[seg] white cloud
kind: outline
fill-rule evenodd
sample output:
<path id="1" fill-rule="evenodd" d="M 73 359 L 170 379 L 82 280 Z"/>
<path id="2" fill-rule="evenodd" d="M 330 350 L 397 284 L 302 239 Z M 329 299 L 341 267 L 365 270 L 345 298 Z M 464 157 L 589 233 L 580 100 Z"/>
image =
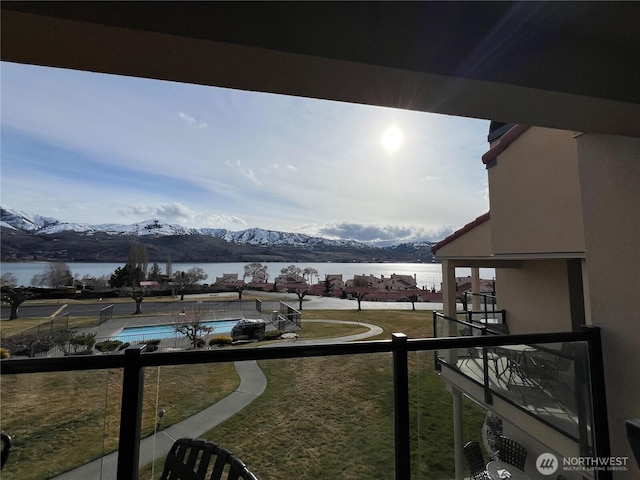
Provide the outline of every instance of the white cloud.
<path id="1" fill-rule="evenodd" d="M 408 226 L 376 225 L 347 222 L 336 222 L 326 224 L 317 229 L 318 234 L 329 236 L 333 238 L 350 239 L 366 242 L 386 242 L 395 243 L 429 241 L 437 241 L 444 238 L 453 232 L 453 228 L 448 226 L 431 228 L 424 227 Z"/>
<path id="2" fill-rule="evenodd" d="M 198 122 L 195 118 L 183 112 L 179 112 L 178 115 L 181 120 L 190 127 L 197 129 L 202 129 L 207 127 L 207 123 L 203 121 Z"/>
<path id="3" fill-rule="evenodd" d="M 147 205 L 130 205 L 126 208 L 119 211 L 120 214 L 127 216 L 133 216 L 138 217 L 143 216 L 148 219 L 153 218 L 163 219 L 165 221 L 190 223 L 199 215 L 180 203 L 174 201 L 173 203 L 163 204 L 153 206 Z"/>
<path id="4" fill-rule="evenodd" d="M 222 214 L 223 215 L 214 214 L 206 217 L 205 222 L 206 226 L 211 226 L 219 228 L 227 227 L 231 228 L 238 227 L 242 227 L 247 225 L 246 221 L 239 217 L 235 216 Z"/>
<path id="5" fill-rule="evenodd" d="M 298 170 L 298 168 L 293 165 L 287 164 L 286 167 L 287 170 L 297 172 Z"/>
<path id="6" fill-rule="evenodd" d="M 254 171 L 249 167 L 243 164 L 239 159 L 234 162 L 226 161 L 226 165 L 230 167 L 231 169 L 239 171 L 244 177 L 249 179 L 252 182 L 258 185 L 261 184 L 260 180 L 256 176 Z"/>

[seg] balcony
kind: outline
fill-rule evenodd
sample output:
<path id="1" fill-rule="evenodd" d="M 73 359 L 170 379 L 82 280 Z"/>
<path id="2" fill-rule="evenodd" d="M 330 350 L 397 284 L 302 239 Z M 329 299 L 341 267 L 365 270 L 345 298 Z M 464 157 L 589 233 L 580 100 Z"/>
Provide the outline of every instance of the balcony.
<path id="1" fill-rule="evenodd" d="M 462 312 L 464 320 L 449 318 L 434 311 L 433 319 L 435 336 L 454 337 L 470 341 L 471 345 L 436 353 L 436 365 L 445 380 L 489 409 L 518 423 L 525 423 L 539 432 L 545 431 L 546 446 L 565 456 L 594 456 L 597 444 L 607 444 L 606 438 L 598 438 L 601 433 L 594 424 L 600 422 L 598 410 L 603 404 L 604 399 L 593 391 L 602 390 L 602 386 L 594 384 L 602 366 L 594 357 L 594 343 L 587 338 L 594 330 L 585 326 L 582 332 L 550 335 L 535 341 L 527 341 L 528 335 L 504 335 L 505 329 L 499 317 L 477 321 L 471 312 Z M 492 344 L 479 347 L 473 338 L 491 338 Z M 522 340 L 515 342 L 516 336 Z"/>
<path id="2" fill-rule="evenodd" d="M 261 478 L 330 479 L 347 478 L 447 479 L 466 474 L 456 462 L 453 426 L 449 426 L 452 404 L 434 368 L 434 353 L 442 375 L 449 370 L 487 393 L 494 402 L 502 398 L 518 406 L 517 399 L 496 372 L 485 376 L 500 348 L 518 345 L 552 345 L 569 343 L 583 345 L 590 385 L 600 385 L 602 377 L 598 329 L 587 329 L 583 332 L 508 336 L 490 335 L 417 339 L 394 333 L 392 340 L 281 344 L 265 348 L 248 347 L 146 354 L 143 347 L 131 347 L 122 354 L 33 359 L 2 360 L 2 430 L 15 435 L 14 448 L 3 473 L 6 479 L 93 478 L 128 480 L 159 477 L 163 456 L 176 436 L 204 436 L 230 447 Z M 576 411 L 579 417 L 585 413 L 591 454 L 605 457 L 608 452 L 608 433 L 605 410 L 599 409 L 599 388 L 589 388 L 589 412 Z M 474 401 L 463 402 L 465 439 L 479 439 L 484 412 Z M 231 424 L 220 405 L 225 402 L 242 407 Z M 460 354 L 473 349 L 481 352 L 482 378 L 474 360 Z M 263 375 L 267 386 L 254 388 Z M 444 435 L 437 430 L 443 424 L 448 426 Z M 240 377 L 235 373 L 249 370 L 248 376 Z M 180 415 L 175 411 L 179 402 L 183 407 Z"/>

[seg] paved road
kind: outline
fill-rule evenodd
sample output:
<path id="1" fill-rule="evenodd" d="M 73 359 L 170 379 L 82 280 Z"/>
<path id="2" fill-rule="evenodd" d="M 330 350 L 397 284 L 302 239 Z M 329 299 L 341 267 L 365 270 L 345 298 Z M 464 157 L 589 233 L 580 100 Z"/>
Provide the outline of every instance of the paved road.
<path id="1" fill-rule="evenodd" d="M 267 387 L 267 379 L 255 360 L 234 363 L 241 380 L 238 389 L 217 403 L 186 419 L 142 440 L 140 444 L 140 467 L 150 463 L 155 459 L 164 457 L 168 452 L 176 439 L 184 437 L 199 437 L 210 430 L 239 412 L 262 394 Z M 56 477 L 52 480 L 115 480 L 117 475 L 117 451 Z M 330 320 L 306 320 L 306 322 L 327 322 L 352 324 L 368 327 L 369 331 L 359 334 L 325 340 L 300 340 L 296 343 L 315 344 L 342 342 L 360 340 L 381 334 L 383 330 L 379 327 L 371 324 Z M 272 346 L 276 349 L 281 343 Z"/>
<path id="2" fill-rule="evenodd" d="M 107 299 L 100 302 L 77 304 L 65 304 L 63 299 L 51 305 L 24 305 L 20 307 L 19 314 L 23 317 L 42 317 L 44 321 L 65 315 L 76 316 L 95 316 L 97 321 L 100 317 L 100 310 L 110 305 L 114 305 L 113 316 L 126 316 L 129 320 L 125 323 L 129 326 L 158 323 L 153 317 L 157 316 L 164 319 L 161 323 L 166 323 L 167 314 L 175 313 L 184 305 L 192 305 L 191 301 L 184 304 L 177 300 L 172 300 L 156 302 L 143 302 L 142 307 L 143 314 L 138 317 L 130 317 L 135 310 L 135 305 L 133 301 L 125 303 L 112 303 Z M 249 318 L 251 312 L 255 312 L 253 301 L 247 301 L 229 300 L 229 294 L 208 294 L 188 295 L 184 299 L 198 302 L 218 319 L 225 318 L 225 312 L 235 312 L 242 311 Z M 303 310 L 358 310 L 357 301 L 331 297 L 306 296 L 303 301 Z M 413 308 L 411 302 L 376 302 L 363 300 L 361 304 L 362 310 L 409 310 Z M 287 294 L 269 293 L 269 297 L 286 302 L 295 308 L 299 308 L 299 300 L 295 294 Z M 414 304 L 416 310 L 442 310 L 442 303 L 418 302 Z M 2 307 L 1 318 L 9 318 L 9 307 Z"/>

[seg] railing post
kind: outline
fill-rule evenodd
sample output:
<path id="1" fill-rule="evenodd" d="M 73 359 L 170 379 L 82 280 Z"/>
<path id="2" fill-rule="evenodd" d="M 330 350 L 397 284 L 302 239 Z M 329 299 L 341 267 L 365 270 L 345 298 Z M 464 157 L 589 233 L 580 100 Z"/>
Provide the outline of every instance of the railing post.
<path id="1" fill-rule="evenodd" d="M 125 362 L 123 376 L 119 445 L 117 469 L 117 480 L 130 480 L 138 478 L 139 447 L 140 445 L 143 392 L 143 368 L 141 364 L 141 354 L 146 345 L 136 345 L 125 350 Z"/>
<path id="2" fill-rule="evenodd" d="M 483 357 L 483 370 L 484 392 L 484 399 L 486 404 L 491 405 L 492 403 L 492 396 L 489 381 L 488 351 L 487 347 L 482 347 Z M 486 337 L 487 331 L 487 324 L 485 323 L 481 330 L 481 335 Z"/>
<path id="3" fill-rule="evenodd" d="M 594 457 L 598 458 L 611 457 L 608 421 L 608 414 L 606 398 L 605 379 L 601 338 L 601 332 L 599 327 L 583 325 L 582 330 L 588 334 L 589 363 L 588 363 L 590 376 L 593 418 L 593 429 Z M 612 478 L 612 472 L 607 470 L 602 471 L 597 471 L 597 480 L 608 480 Z"/>
<path id="4" fill-rule="evenodd" d="M 438 338 L 437 329 L 437 312 L 433 311 L 432 315 L 433 321 L 433 336 L 434 338 Z M 434 360 L 435 370 L 437 371 L 441 371 L 441 366 L 439 361 L 438 360 L 438 350 L 434 350 L 433 354 L 434 356 Z"/>
<path id="5" fill-rule="evenodd" d="M 409 479 L 411 470 L 410 461 L 409 398 L 407 336 L 402 333 L 392 333 L 393 351 L 394 381 L 394 402 L 395 424 L 395 480 L 404 480 Z"/>

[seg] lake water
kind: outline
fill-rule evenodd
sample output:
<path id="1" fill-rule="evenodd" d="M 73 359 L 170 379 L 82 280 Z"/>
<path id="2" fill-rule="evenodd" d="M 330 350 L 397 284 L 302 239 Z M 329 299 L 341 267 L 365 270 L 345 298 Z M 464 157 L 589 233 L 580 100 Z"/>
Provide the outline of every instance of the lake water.
<path id="1" fill-rule="evenodd" d="M 313 279 L 314 283 L 325 278 L 329 274 L 341 274 L 344 281 L 351 279 L 356 275 L 369 275 L 389 277 L 393 274 L 415 276 L 419 288 L 430 289 L 434 287 L 439 291 L 442 279 L 441 265 L 429 263 L 422 264 L 418 263 L 294 263 L 303 270 L 308 267 L 316 269 L 319 276 Z M 214 283 L 217 278 L 229 273 L 237 273 L 239 278 L 243 277 L 245 267 L 249 262 L 238 263 L 173 263 L 172 272 L 185 271 L 195 267 L 201 267 L 209 277 L 201 283 Z M 48 262 L 24 262 L 22 263 L 0 263 L 0 274 L 11 272 L 18 279 L 18 285 L 28 286 L 32 278 L 36 275 L 44 272 Z M 86 275 L 97 277 L 104 275 L 110 276 L 118 267 L 122 267 L 124 263 L 81 263 L 67 262 L 72 274 L 80 278 Z M 268 268 L 267 272 L 271 281 L 280 274 L 281 269 L 285 268 L 292 263 L 263 262 Z M 490 279 L 495 278 L 495 271 L 491 269 L 480 269 L 481 278 Z M 470 268 L 458 268 L 455 275 L 463 277 L 470 275 Z M 163 273 L 167 267 L 163 264 L 159 264 Z"/>

